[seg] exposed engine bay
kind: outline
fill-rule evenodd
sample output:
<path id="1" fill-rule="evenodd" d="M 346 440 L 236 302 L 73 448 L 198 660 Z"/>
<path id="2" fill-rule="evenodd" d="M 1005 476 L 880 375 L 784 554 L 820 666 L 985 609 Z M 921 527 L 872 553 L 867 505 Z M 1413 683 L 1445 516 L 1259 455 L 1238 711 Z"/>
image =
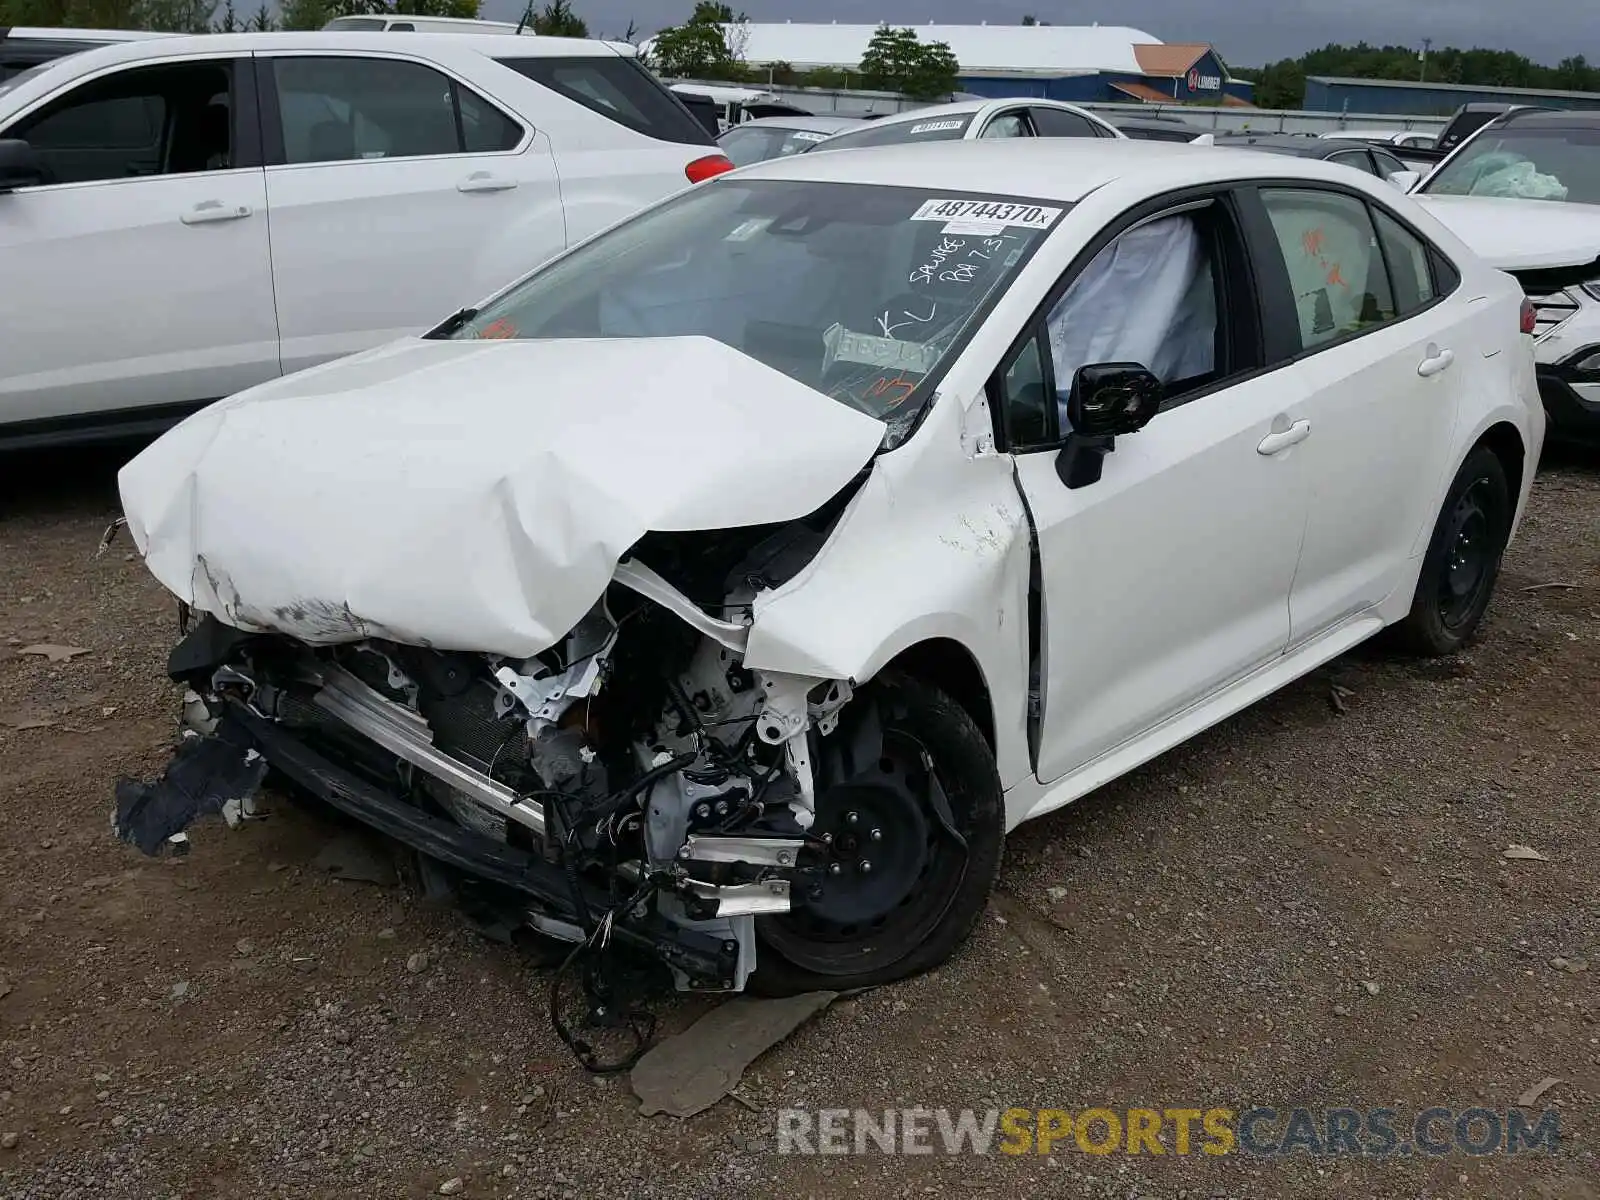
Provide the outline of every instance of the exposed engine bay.
<path id="1" fill-rule="evenodd" d="M 714 533 L 648 534 L 619 566 L 614 581 L 562 643 L 527 659 L 437 650 L 376 639 L 317 648 L 283 635 L 237 630 L 210 616 L 189 620 L 168 672 L 190 688 L 183 742 L 161 781 L 118 784 L 117 833 L 149 852 L 205 813 L 246 814 L 268 769 L 441 865 L 542 940 L 566 946 L 550 1007 L 558 1031 L 591 1070 L 623 1069 L 645 1048 L 649 1015 L 638 1005 L 640 964 L 680 990 L 742 991 L 757 963 L 756 921 L 818 904 L 868 920 L 895 909 L 921 869 L 924 827 L 912 828 L 899 872 L 871 875 L 878 846 L 895 828 L 860 827 L 856 811 L 818 823 L 818 793 L 882 758 L 882 733 L 867 703 L 840 729 L 855 693 L 850 681 L 748 670 L 742 653 L 756 595 L 788 580 L 816 554 L 846 495 L 804 521 Z M 557 992 L 574 973 L 583 983 L 586 1029 L 631 1029 L 636 1050 L 607 1064 L 560 1013 Z M 833 827 L 847 818 L 852 829 L 836 839 Z M 946 811 L 938 821 L 960 840 Z"/>

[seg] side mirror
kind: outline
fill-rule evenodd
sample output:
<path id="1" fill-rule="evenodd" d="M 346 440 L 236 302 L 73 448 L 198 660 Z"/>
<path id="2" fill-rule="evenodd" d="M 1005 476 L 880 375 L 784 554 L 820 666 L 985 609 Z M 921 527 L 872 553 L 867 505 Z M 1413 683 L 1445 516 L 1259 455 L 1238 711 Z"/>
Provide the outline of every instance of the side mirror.
<path id="1" fill-rule="evenodd" d="M 45 182 L 44 169 L 34 149 L 27 141 L 18 139 L 0 139 L 0 194 L 8 193 L 18 188 L 36 186 Z"/>
<path id="2" fill-rule="evenodd" d="M 1388 181 L 1403 192 L 1410 192 L 1421 179 L 1421 173 L 1413 170 L 1396 171 L 1387 177 Z"/>
<path id="3" fill-rule="evenodd" d="M 1163 383 L 1150 371 L 1138 363 L 1107 363 L 1083 366 L 1075 373 L 1067 402 L 1067 418 L 1071 428 L 1056 462 L 1057 474 L 1068 488 L 1081 488 L 1100 480 L 1104 456 L 1114 449 L 1114 437 L 1139 431 L 1157 414 L 1164 395 Z"/>

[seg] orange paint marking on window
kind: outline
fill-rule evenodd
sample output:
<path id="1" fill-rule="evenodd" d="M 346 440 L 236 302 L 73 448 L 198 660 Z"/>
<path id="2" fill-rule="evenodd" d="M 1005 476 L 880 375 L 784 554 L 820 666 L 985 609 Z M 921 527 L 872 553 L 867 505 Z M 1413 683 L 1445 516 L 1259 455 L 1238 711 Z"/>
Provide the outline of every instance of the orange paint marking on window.
<path id="1" fill-rule="evenodd" d="M 1319 257 L 1326 242 L 1326 233 L 1320 226 L 1306 232 L 1302 237 L 1302 245 L 1307 257 Z"/>
<path id="2" fill-rule="evenodd" d="M 1327 282 L 1329 286 L 1337 286 L 1344 287 L 1347 291 L 1349 287 L 1347 282 L 1343 280 L 1340 265 L 1336 263 L 1330 270 L 1327 277 Z"/>
<path id="3" fill-rule="evenodd" d="M 517 328 L 508 319 L 500 318 L 484 327 L 477 335 L 478 339 L 493 340 L 514 339 L 517 335 Z"/>
<path id="4" fill-rule="evenodd" d="M 901 374 L 892 379 L 885 377 L 880 377 L 868 390 L 865 398 L 875 399 L 884 397 L 897 388 L 901 393 L 892 400 L 890 404 L 897 404 L 905 400 L 915 389 L 917 385 L 916 381 L 907 379 Z"/>

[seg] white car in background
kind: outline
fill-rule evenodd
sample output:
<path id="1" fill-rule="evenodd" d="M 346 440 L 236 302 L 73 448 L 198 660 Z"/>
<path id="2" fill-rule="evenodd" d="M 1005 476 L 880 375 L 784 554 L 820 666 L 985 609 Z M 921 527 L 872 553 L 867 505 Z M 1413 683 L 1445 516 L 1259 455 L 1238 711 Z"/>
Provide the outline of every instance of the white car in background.
<path id="1" fill-rule="evenodd" d="M 188 419 L 124 467 L 119 480 L 129 530 L 152 572 L 199 619 L 169 659 L 169 674 L 194 690 L 193 729 L 164 780 L 118 785 L 118 833 L 150 851 L 202 813 L 242 804 L 271 768 L 426 855 L 503 888 L 504 914 L 568 945 L 592 984 L 619 946 L 656 956 L 686 989 L 804 991 L 872 986 L 936 966 L 972 929 L 996 880 L 1005 833 L 1118 777 L 1390 626 L 1421 654 L 1452 653 L 1479 627 L 1533 477 L 1544 433 L 1519 287 L 1381 180 L 1318 161 L 1116 139 L 1060 139 L 1048 145 L 978 142 L 797 155 L 748 167 L 648 209 L 431 331 L 243 393 Z"/>
<path id="2" fill-rule="evenodd" d="M 809 151 L 833 135 L 866 125 L 862 119 L 827 115 L 795 115 L 758 118 L 728 128 L 717 139 L 719 147 L 737 167 Z"/>
<path id="3" fill-rule="evenodd" d="M 1125 139 L 1125 135 L 1113 125 L 1085 109 L 1058 101 L 1018 98 L 999 100 L 976 100 L 924 107 L 872 120 L 867 127 L 834 135 L 817 149 L 829 151 L 874 146 L 998 138 L 1094 138 Z"/>
<path id="4" fill-rule="evenodd" d="M 1399 149 L 1432 149 L 1437 142 L 1438 133 L 1413 130 L 1369 130 L 1344 129 L 1322 133 L 1319 137 L 1332 140 L 1355 140 L 1375 144 L 1385 145 Z"/>
<path id="5" fill-rule="evenodd" d="M 332 31 L 164 37 L 86 50 L 11 78 L 0 90 L 0 444 L 20 446 L 161 427 L 197 404 L 428 327 L 442 310 L 469 303 L 599 229 L 731 165 L 692 116 L 636 59 L 593 40 Z"/>
<path id="6" fill-rule="evenodd" d="M 1479 129 L 1412 190 L 1411 196 L 1492 264 L 1518 277 L 1532 301 L 1539 382 L 1553 438 L 1600 446 L 1600 113 L 1522 108 L 1500 117 Z"/>

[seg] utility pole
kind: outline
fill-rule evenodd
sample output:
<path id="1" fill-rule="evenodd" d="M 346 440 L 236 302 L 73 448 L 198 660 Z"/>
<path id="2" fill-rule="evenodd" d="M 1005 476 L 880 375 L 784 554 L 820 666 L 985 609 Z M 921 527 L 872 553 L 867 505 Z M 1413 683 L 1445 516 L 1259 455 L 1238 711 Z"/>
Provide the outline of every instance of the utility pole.
<path id="1" fill-rule="evenodd" d="M 1427 59 L 1428 52 L 1431 47 L 1432 38 L 1422 38 L 1422 50 L 1419 55 L 1419 59 L 1421 64 L 1419 75 L 1419 82 L 1425 82 L 1426 77 Z"/>

